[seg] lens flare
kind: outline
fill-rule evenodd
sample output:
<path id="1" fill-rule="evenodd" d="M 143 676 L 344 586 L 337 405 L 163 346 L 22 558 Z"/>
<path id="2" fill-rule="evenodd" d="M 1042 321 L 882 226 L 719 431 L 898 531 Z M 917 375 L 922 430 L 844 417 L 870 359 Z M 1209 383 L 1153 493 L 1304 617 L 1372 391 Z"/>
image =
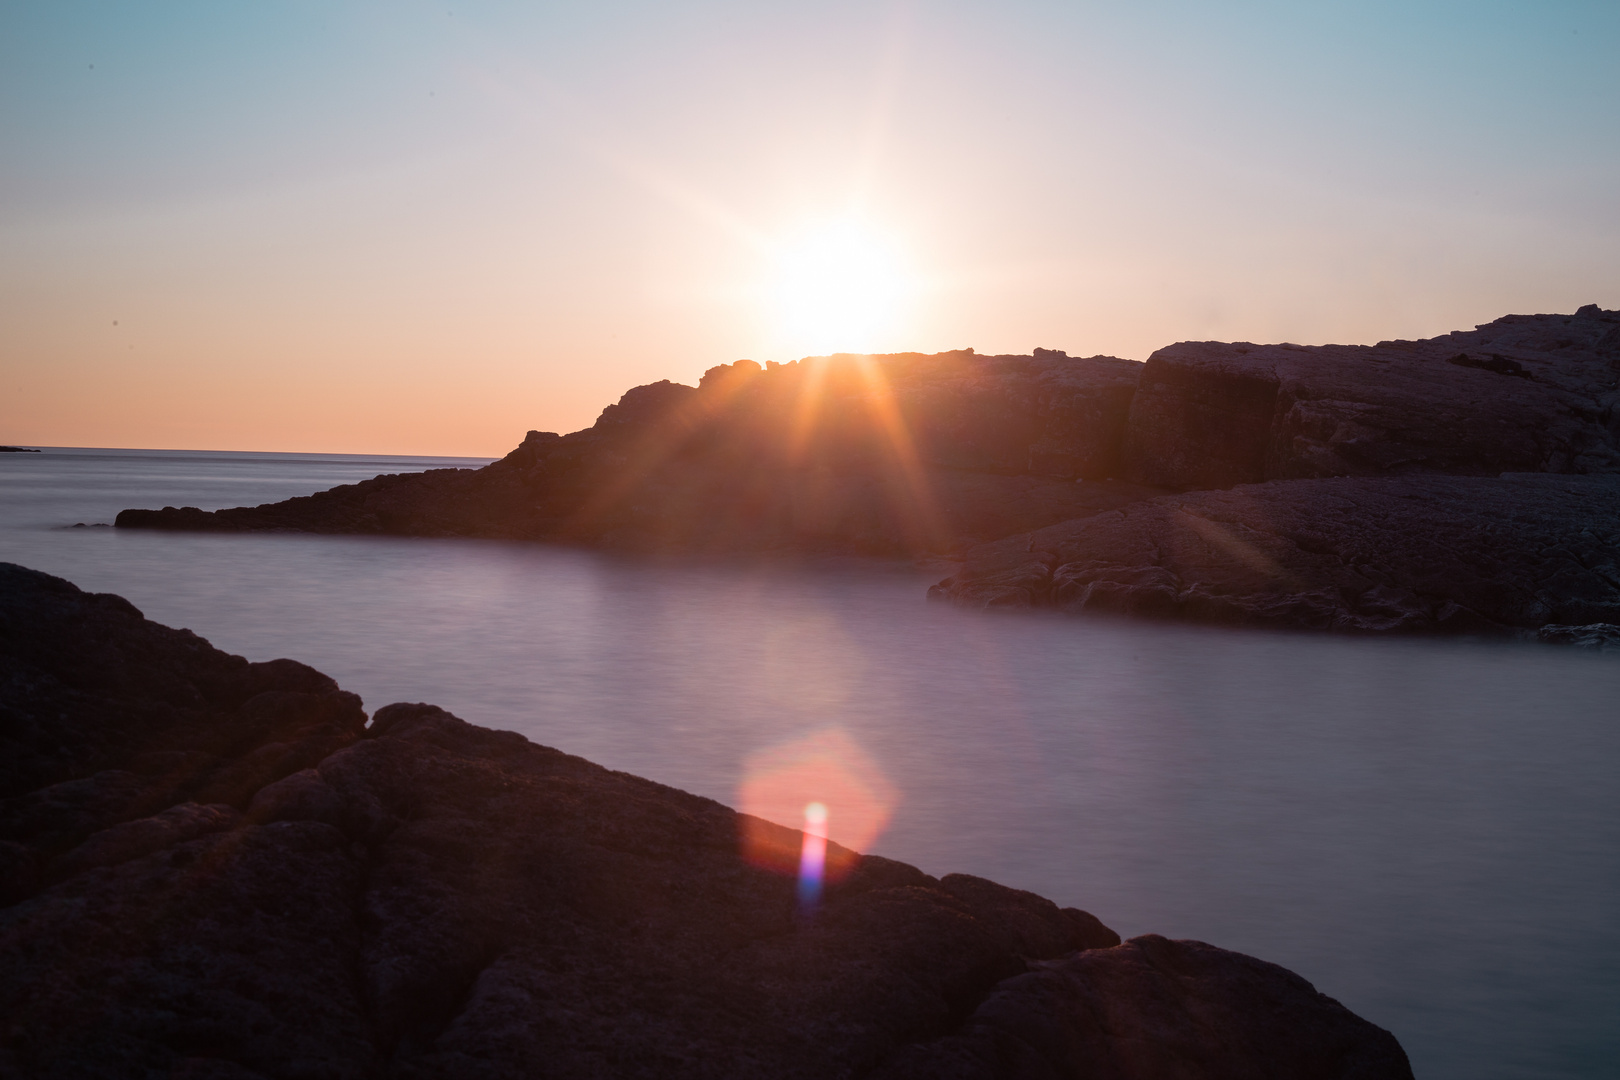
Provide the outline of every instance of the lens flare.
<path id="1" fill-rule="evenodd" d="M 798 874 L 801 900 L 818 897 L 822 888 L 848 874 L 858 858 L 853 849 L 865 848 L 883 832 L 899 797 L 882 771 L 846 732 L 832 727 L 752 755 L 746 763 L 737 798 L 742 854 L 752 863 L 788 876 Z"/>
<path id="2" fill-rule="evenodd" d="M 805 807 L 805 820 L 798 881 L 798 895 L 801 909 L 807 913 L 813 912 L 820 899 L 825 868 L 828 812 L 824 803 L 812 802 Z"/>

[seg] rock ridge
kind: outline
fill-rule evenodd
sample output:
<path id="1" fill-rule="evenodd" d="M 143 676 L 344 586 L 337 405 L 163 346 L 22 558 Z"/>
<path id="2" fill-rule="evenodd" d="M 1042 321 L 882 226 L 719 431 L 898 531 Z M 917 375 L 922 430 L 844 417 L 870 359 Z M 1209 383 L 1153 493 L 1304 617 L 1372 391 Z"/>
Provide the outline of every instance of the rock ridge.
<path id="1" fill-rule="evenodd" d="M 1387 340 L 1371 346 L 1177 342 L 1141 362 L 1039 349 L 1026 356 L 973 353 L 842 355 L 764 366 L 746 360 L 709 369 L 696 388 L 665 381 L 631 389 L 588 429 L 566 435 L 533 431 L 506 457 L 484 468 L 387 476 L 261 507 L 130 509 L 118 514 L 118 527 L 236 532 L 274 530 L 511 538 L 679 553 L 848 553 L 964 562 L 932 595 L 954 602 L 1154 612 L 1176 618 L 1374 632 L 1531 631 L 1557 623 L 1557 611 L 1606 613 L 1618 601 L 1600 483 L 1564 512 L 1529 475 L 1595 477 L 1620 475 L 1620 313 L 1589 304 L 1570 314 L 1516 315 L 1423 341 Z M 1021 543 L 1030 549 L 1059 528 L 1108 573 L 1070 571 L 1061 587 L 1014 582 L 1005 555 Z M 1213 493 L 1240 490 L 1246 517 L 1223 524 L 1260 537 L 1241 558 L 1200 554 L 1214 541 L 1198 507 L 1238 505 Z M 1456 534 L 1468 519 L 1467 559 L 1439 551 L 1432 536 Z M 1355 554 L 1354 567 L 1304 558 L 1313 543 Z M 1270 543 L 1297 552 L 1288 559 L 1252 557 Z M 1439 583 L 1423 552 L 1436 552 L 1450 579 Z M 1453 514 L 1466 496 L 1489 512 Z M 1256 584 L 1257 567 L 1292 568 Z M 1300 515 L 1324 514 L 1314 532 Z"/>

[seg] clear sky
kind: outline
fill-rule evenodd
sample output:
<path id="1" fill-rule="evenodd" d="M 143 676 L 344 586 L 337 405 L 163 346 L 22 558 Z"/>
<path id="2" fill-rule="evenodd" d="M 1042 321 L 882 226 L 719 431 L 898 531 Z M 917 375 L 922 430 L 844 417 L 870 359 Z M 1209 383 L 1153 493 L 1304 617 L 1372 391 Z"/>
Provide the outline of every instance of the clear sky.
<path id="1" fill-rule="evenodd" d="M 666 377 L 692 383 L 706 367 L 744 357 L 782 361 L 831 349 L 1026 352 L 1035 346 L 1139 358 L 1176 339 L 1348 342 L 1431 335 L 1512 313 L 1620 306 L 1620 2 L 1001 2 L 693 0 L 502 3 L 0 0 L 0 443 L 460 454 L 504 454 L 529 429 L 576 430 L 629 386 Z"/>

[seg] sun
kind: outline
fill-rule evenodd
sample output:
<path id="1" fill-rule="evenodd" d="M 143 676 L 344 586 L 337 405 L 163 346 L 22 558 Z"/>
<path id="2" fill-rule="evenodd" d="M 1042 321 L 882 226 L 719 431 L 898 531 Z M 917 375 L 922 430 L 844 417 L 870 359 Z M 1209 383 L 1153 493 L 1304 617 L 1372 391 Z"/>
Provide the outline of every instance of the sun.
<path id="1" fill-rule="evenodd" d="M 855 220 L 825 222 L 796 232 L 775 248 L 774 273 L 769 297 L 775 332 L 790 349 L 806 352 L 873 352 L 898 328 L 916 285 L 897 244 L 879 230 Z"/>

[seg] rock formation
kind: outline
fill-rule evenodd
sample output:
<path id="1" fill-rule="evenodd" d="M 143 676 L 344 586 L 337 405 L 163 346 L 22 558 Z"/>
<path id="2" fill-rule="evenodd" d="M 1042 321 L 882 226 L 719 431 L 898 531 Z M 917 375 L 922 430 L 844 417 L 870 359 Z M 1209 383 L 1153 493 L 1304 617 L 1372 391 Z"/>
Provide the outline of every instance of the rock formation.
<path id="1" fill-rule="evenodd" d="M 662 382 L 631 389 L 590 428 L 565 436 L 534 431 L 507 457 L 483 469 L 387 476 L 276 504 L 208 513 L 194 508 L 124 511 L 118 526 L 196 530 L 286 530 L 573 541 L 647 550 L 746 552 L 777 550 L 932 555 L 1134 501 L 1159 491 L 1112 479 L 1139 364 L 1107 357 L 1075 359 L 1044 350 L 1035 356 L 977 356 L 969 352 L 821 358 L 762 368 L 748 360 L 710 370 L 697 388 Z"/>
<path id="2" fill-rule="evenodd" d="M 743 818 L 722 805 L 464 722 L 431 705 L 388 705 L 368 722 L 358 699 L 311 669 L 286 659 L 257 664 L 217 651 L 194 634 L 149 623 L 126 601 L 7 563 L 0 570 L 0 1076 L 33 1078 L 155 1077 L 1115 1077 L 1214 1076 L 1411 1077 L 1399 1043 L 1280 967 L 1200 943 L 1120 938 L 1090 915 L 968 875 L 934 878 L 894 860 L 842 853 L 855 866 L 809 915 L 798 909 L 793 879 L 744 860 L 737 844 Z M 775 829 L 786 850 L 798 850 L 799 834 L 750 820 L 752 834 Z"/>
<path id="3" fill-rule="evenodd" d="M 964 558 L 964 569 L 932 590 L 935 597 L 969 605 L 1026 604 L 1363 631 L 1532 630 L 1570 618 L 1606 623 L 1620 600 L 1605 483 L 1576 484 L 1580 497 L 1560 510 L 1561 488 L 1517 475 L 1620 476 L 1620 313 L 1588 305 L 1572 315 L 1515 316 L 1429 340 L 1323 347 L 1185 342 L 1156 351 L 1146 363 L 1037 350 L 1030 356 L 978 356 L 970 352 L 817 358 L 763 369 L 748 360 L 710 370 L 696 388 L 664 382 L 632 389 L 589 429 L 564 436 L 533 431 L 509 456 L 483 469 L 391 476 L 258 508 L 126 510 L 119 527 L 497 536 L 680 551 L 825 551 Z"/>
<path id="4" fill-rule="evenodd" d="M 1145 366 L 1127 425 L 1124 458 L 1130 478 L 1182 491 L 972 549 L 961 571 L 932 588 L 930 596 L 972 606 L 1038 606 L 1157 615 L 1227 623 L 1371 632 L 1498 631 L 1561 627 L 1542 641 L 1592 644 L 1606 639 L 1593 625 L 1616 622 L 1620 607 L 1620 314 L 1588 306 L 1572 316 L 1514 316 L 1426 342 L 1388 341 L 1369 348 L 1185 343 L 1156 352 Z"/>
<path id="5" fill-rule="evenodd" d="M 1386 341 L 1372 347 L 1182 343 L 1159 350 L 1146 363 L 1131 410 L 1125 449 L 1128 475 L 1141 482 L 1185 490 L 1219 488 L 1278 479 L 1432 473 L 1491 477 L 1503 472 L 1620 473 L 1620 314 L 1589 305 L 1572 316 L 1509 316 L 1478 328 L 1424 341 Z"/>
<path id="6" fill-rule="evenodd" d="M 1620 622 L 1620 476 L 1512 474 L 1499 478 L 1427 476 L 1290 480 L 1160 497 L 977 548 L 959 573 L 931 588 L 930 597 L 976 606 L 1042 606 L 1224 623 L 1361 632 L 1483 632 Z"/>

